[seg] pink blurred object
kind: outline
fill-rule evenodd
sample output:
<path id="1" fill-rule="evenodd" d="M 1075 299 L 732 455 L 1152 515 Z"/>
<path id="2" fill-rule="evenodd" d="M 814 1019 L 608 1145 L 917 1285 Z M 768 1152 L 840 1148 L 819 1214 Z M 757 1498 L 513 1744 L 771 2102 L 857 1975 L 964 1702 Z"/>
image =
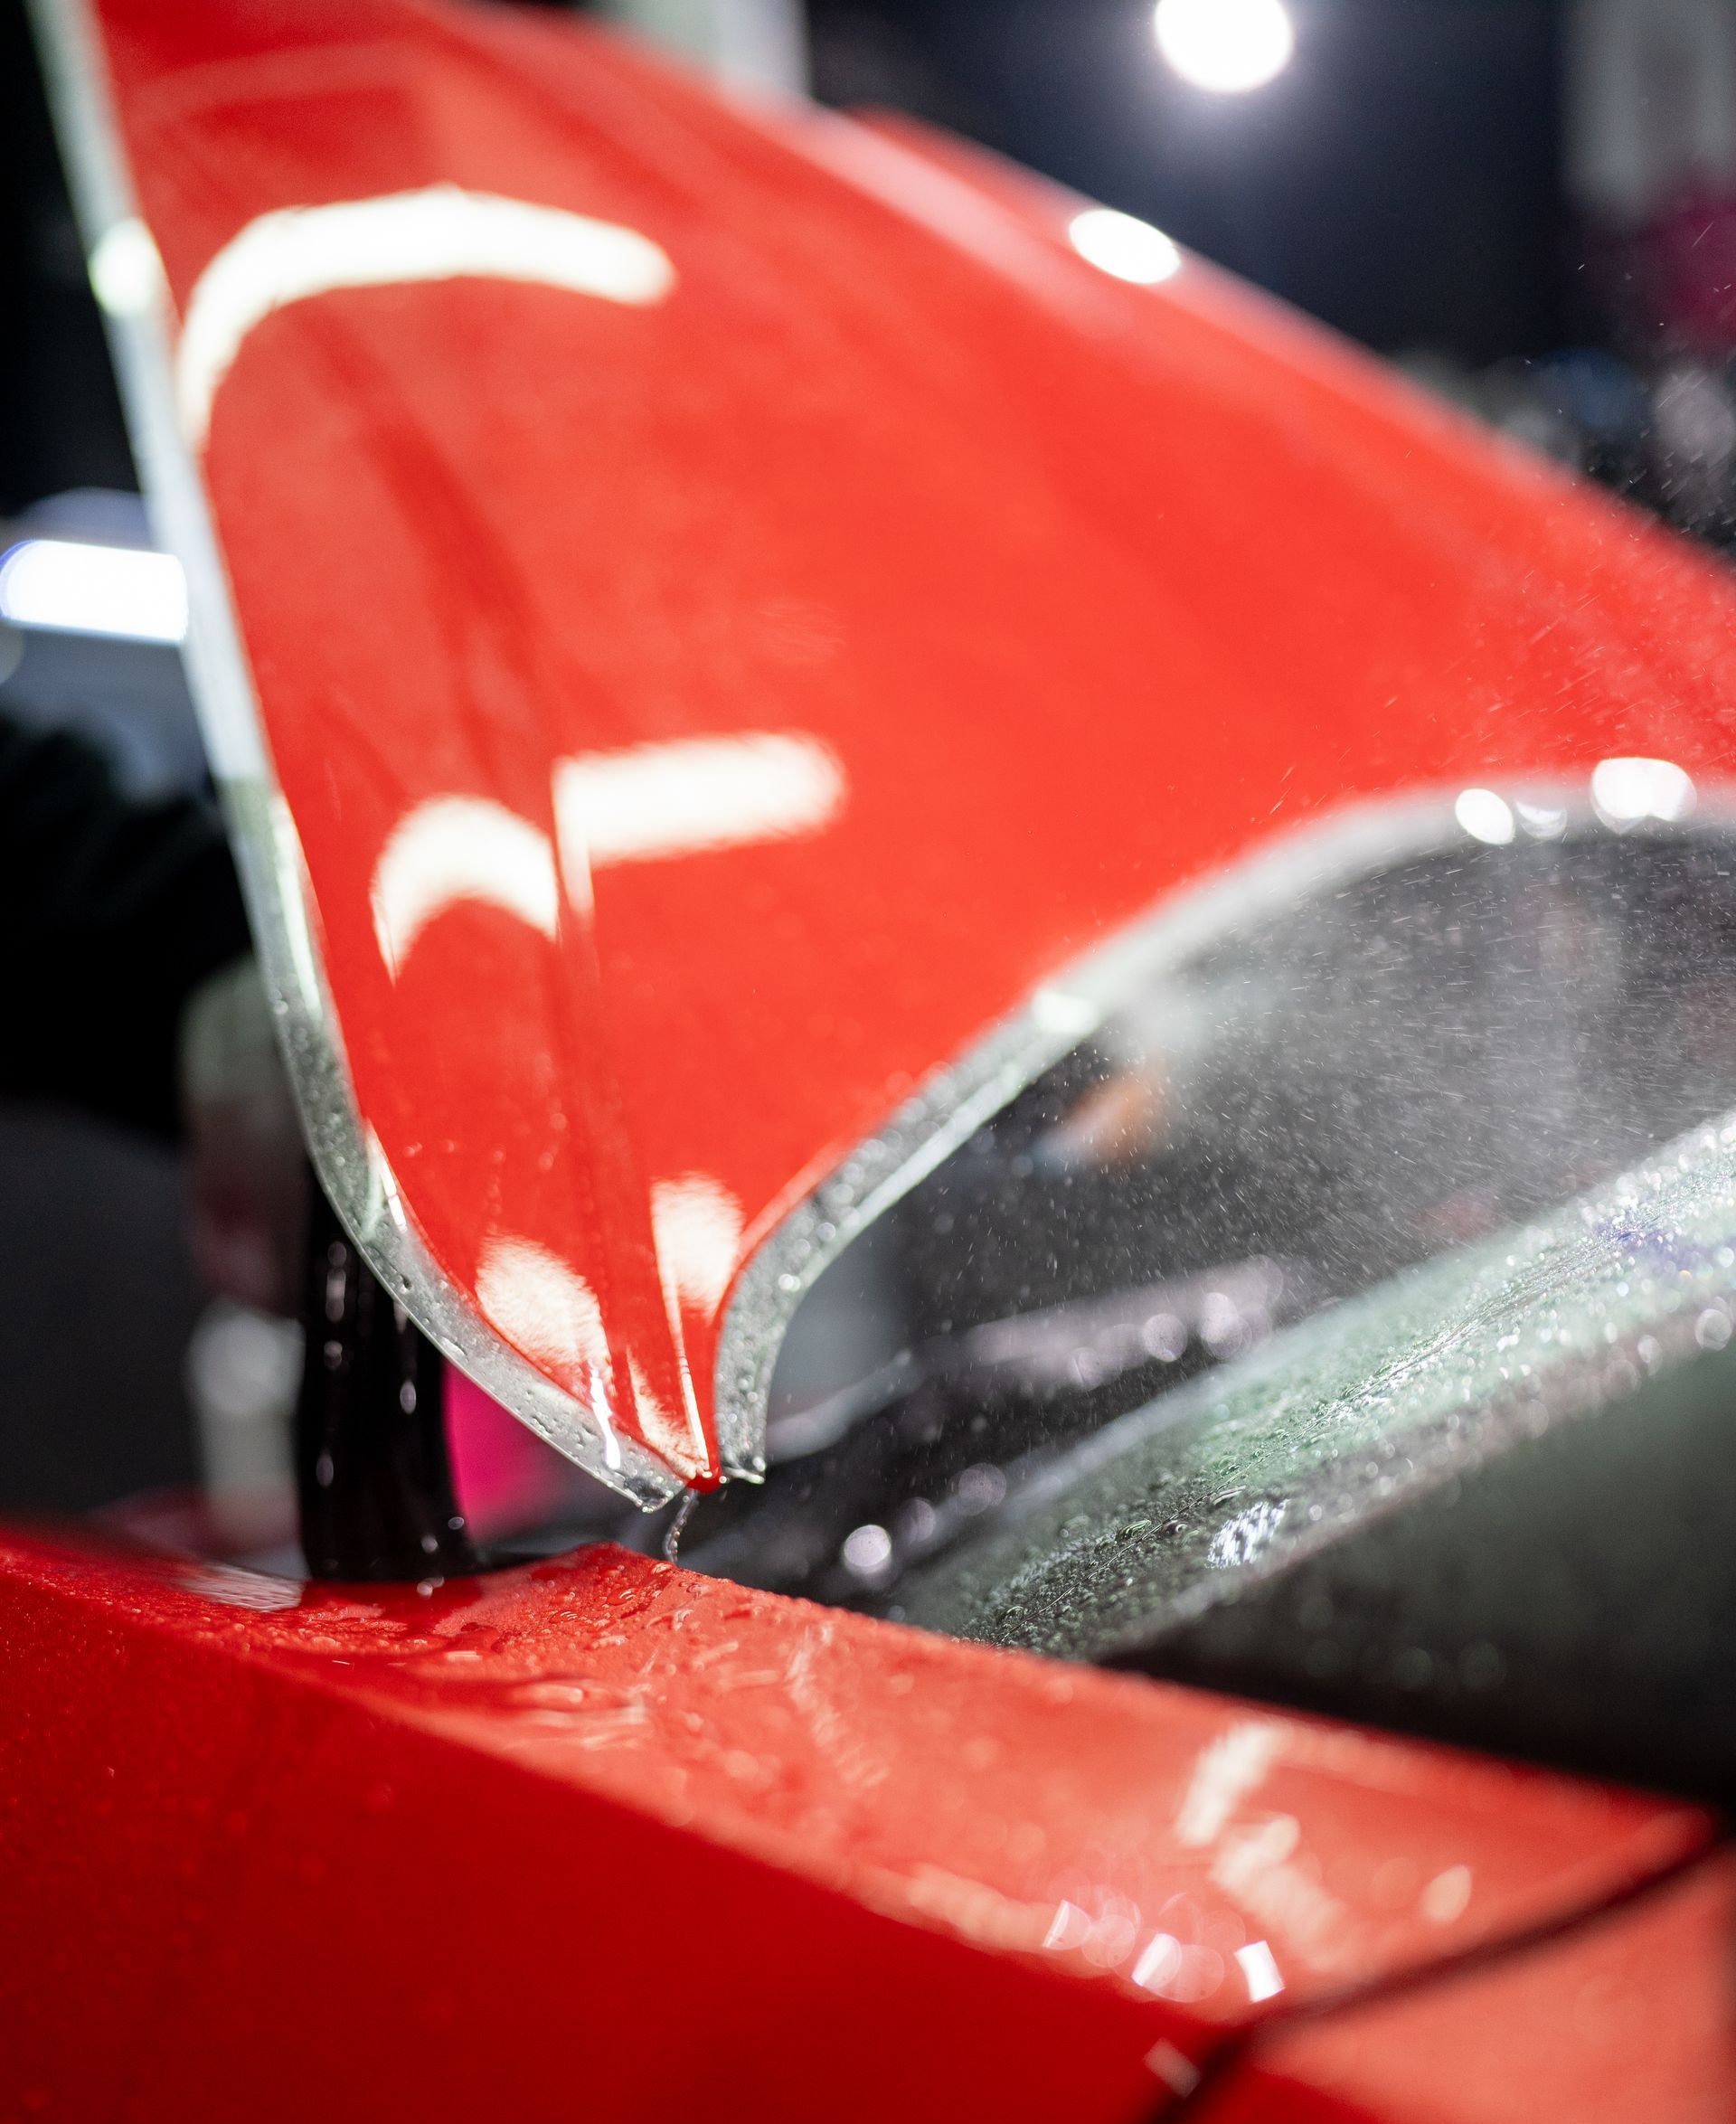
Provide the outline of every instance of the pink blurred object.
<path id="1" fill-rule="evenodd" d="M 576 1470 L 485 1392 L 454 1367 L 446 1374 L 446 1414 L 451 1465 L 458 1497 L 473 1535 L 485 1540 L 506 1531 L 557 1516 L 561 1504 L 583 1480 Z"/>

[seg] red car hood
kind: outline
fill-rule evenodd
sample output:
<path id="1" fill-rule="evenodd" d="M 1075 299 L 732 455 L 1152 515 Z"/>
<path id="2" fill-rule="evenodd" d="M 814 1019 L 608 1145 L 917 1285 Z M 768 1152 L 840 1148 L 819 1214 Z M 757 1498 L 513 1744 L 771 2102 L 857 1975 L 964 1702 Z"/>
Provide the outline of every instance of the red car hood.
<path id="1" fill-rule="evenodd" d="M 1075 200 L 967 158 L 809 110 L 733 111 L 605 38 L 568 24 L 388 0 L 308 0 L 288 14 L 233 1 L 100 0 L 95 13 L 126 155 L 83 158 L 100 288 L 134 352 L 127 372 L 195 588 L 193 657 L 283 1007 L 295 1016 L 325 1177 L 382 1267 L 467 1369 L 577 1457 L 647 1498 L 756 1461 L 776 1290 L 716 1365 L 731 1286 L 760 1240 L 840 1160 L 1060 967 L 1251 845 L 1347 800 L 1519 775 L 1580 780 L 1605 753 L 1666 757 L 1698 777 L 1723 770 L 1736 694 L 1736 603 L 1722 575 L 1624 510 L 1473 434 L 1354 353 L 1189 258 L 1159 287 L 1127 285 L 1069 244 Z M 100 135 L 101 98 L 77 88 L 86 135 Z M 208 545 L 193 458 L 207 486 L 219 544 Z"/>

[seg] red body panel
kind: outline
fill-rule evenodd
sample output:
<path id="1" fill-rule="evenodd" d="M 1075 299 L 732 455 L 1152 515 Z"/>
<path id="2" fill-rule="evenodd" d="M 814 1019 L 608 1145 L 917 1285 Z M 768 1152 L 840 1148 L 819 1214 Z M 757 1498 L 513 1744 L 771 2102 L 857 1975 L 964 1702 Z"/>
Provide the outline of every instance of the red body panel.
<path id="1" fill-rule="evenodd" d="M 13 1539 L 0 1568 L 0 1786 L 7 1795 L 0 1978 L 0 2114 L 14 2115 L 35 2087 L 66 2117 L 509 2116 L 561 2097 L 599 2116 L 886 2117 L 1133 2118 L 1166 2096 L 1146 2055 L 1203 2064 L 1234 2029 L 1578 1912 L 1694 1854 L 1710 1833 L 1697 1811 L 1162 1687 L 956 1644 L 751 1592 L 609 1551 L 432 1592 L 321 1591 L 218 1568 Z M 1284 1987 L 1254 2003 L 1242 1948 Z"/>
<path id="2" fill-rule="evenodd" d="M 1206 2124 L 1632 2124 L 1642 2118 L 1676 2124 L 1729 2124 L 1736 2065 L 1736 1866 L 1726 1854 L 1671 1887 L 1553 1943 L 1307 2027 L 1273 2032 L 1198 2113 Z"/>
<path id="3" fill-rule="evenodd" d="M 1112 282 L 1067 248 L 1069 201 L 999 177 L 978 187 L 897 140 L 811 114 L 747 118 L 577 27 L 375 0 L 103 0 L 99 12 L 139 197 L 183 307 L 212 260 L 263 213 L 448 184 L 612 221 L 654 240 L 675 271 L 668 299 L 637 307 L 475 278 L 335 290 L 262 317 L 214 394 L 205 467 L 271 748 L 300 835 L 356 1094 L 434 1256 L 468 1293 L 491 1236 L 532 1241 L 594 1288 L 654 1444 L 708 1477 L 714 1449 L 672 1446 L 643 1413 L 686 1362 L 707 1380 L 716 1299 L 687 1302 L 673 1345 L 652 1254 L 654 1187 L 696 1178 L 736 1203 L 747 1237 L 1033 984 L 1158 898 L 1327 806 L 1429 783 L 1582 775 L 1605 753 L 1666 755 L 1702 777 L 1725 771 L 1736 684 L 1736 600 L 1712 569 L 1624 512 L 1477 439 L 1352 354 L 1193 263 L 1159 291 Z M 1204 1697 L 938 1641 L 601 1553 L 477 1584 L 354 1595 L 14 1536 L 0 1561 L 1 2109 L 88 2119 L 557 2115 L 1132 2119 L 1161 2106 L 1255 2021 L 1377 1987 L 1445 1956 L 1580 1917 L 1708 1844 L 1701 1813 Z M 393 975 L 372 906 L 381 851 L 418 805 L 452 796 L 498 805 L 550 844 L 561 760 L 745 731 L 810 738 L 843 778 L 836 813 L 802 835 L 609 866 L 543 930 L 470 901 L 430 921 Z M 1693 1923 L 1665 1935 L 1656 1997 L 1693 2044 L 1705 1940 Z M 1409 2085 L 1368 2080 L 1343 2098 L 1408 2120 Z M 1273 2048 L 1272 2071 L 1326 2089 L 1332 2061 Z"/>
<path id="4" fill-rule="evenodd" d="M 651 1250 L 651 1189 L 694 1175 L 734 1201 L 749 1237 L 1035 983 L 1170 891 L 1328 806 L 1417 785 L 1584 773 L 1604 753 L 1665 755 L 1702 776 L 1725 770 L 1736 689 L 1736 602 L 1721 574 L 1631 514 L 1482 441 L 1342 347 L 1194 262 L 1156 290 L 1111 280 L 1068 248 L 1069 201 L 1033 185 L 976 189 L 892 138 L 821 115 L 747 118 L 573 25 L 382 0 L 310 0 L 294 9 L 102 0 L 100 9 L 137 186 L 182 308 L 212 258 L 263 213 L 449 184 L 602 218 L 653 239 L 674 267 L 668 298 L 640 307 L 478 278 L 335 290 L 279 307 L 248 333 L 214 395 L 205 467 L 272 750 L 301 835 L 359 1101 L 435 1257 L 466 1293 L 492 1238 L 528 1241 L 582 1277 L 650 1400 L 679 1405 Z M 843 774 L 843 803 L 818 831 L 674 858 L 598 865 L 592 913 L 566 898 L 553 935 L 471 902 L 429 924 L 393 978 L 376 939 L 370 894 L 382 849 L 416 806 L 450 795 L 489 800 L 552 837 L 551 777 L 561 759 L 745 731 L 816 739 Z M 714 1310 L 691 1303 L 680 1327 L 702 1396 L 711 1374 Z M 639 1428 L 690 1473 L 712 1462 L 641 1411 Z"/>

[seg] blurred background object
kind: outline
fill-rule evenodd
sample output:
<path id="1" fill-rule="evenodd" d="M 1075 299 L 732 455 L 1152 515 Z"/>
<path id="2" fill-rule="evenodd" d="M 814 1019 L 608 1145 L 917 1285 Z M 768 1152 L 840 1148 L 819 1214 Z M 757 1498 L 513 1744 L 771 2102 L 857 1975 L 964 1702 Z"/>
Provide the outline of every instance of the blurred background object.
<path id="1" fill-rule="evenodd" d="M 797 95 L 808 87 L 807 28 L 802 0 L 605 0 L 600 11 L 630 28 L 684 52 L 730 88 Z"/>
<path id="2" fill-rule="evenodd" d="M 730 93 L 893 109 L 957 131 L 1146 222 L 1357 339 L 1513 440 L 1609 485 L 1715 547 L 1736 535 L 1736 0 L 598 0 L 593 11 L 711 71 Z M 0 1508 L 79 1507 L 205 1472 L 244 1519 L 250 1495 L 281 1481 L 290 1342 L 260 1317 L 212 1307 L 187 1255 L 183 1175 L 175 1154 L 68 1111 L 0 1107 Z M 205 773 L 176 646 L 185 618 L 173 562 L 155 553 L 19 0 L 0 3 L 0 711 L 37 728 L 73 727 L 103 748 L 119 787 L 140 796 L 199 790 Z"/>

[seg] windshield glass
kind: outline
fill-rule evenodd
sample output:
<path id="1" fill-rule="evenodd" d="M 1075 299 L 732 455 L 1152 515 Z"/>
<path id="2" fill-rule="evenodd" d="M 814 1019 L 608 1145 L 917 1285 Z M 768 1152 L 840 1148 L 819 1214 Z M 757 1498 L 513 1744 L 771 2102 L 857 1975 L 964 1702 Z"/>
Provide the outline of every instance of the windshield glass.
<path id="1" fill-rule="evenodd" d="M 1263 868 L 1246 891 L 1218 894 L 1210 924 L 1158 925 L 1116 962 L 1121 999 L 1052 1065 L 849 1241 L 797 1307 L 771 1386 L 769 1484 L 703 1505 L 683 1553 L 701 1567 L 990 1637 L 1097 1657 L 1140 1606 L 1184 1597 L 1230 1553 L 1268 1538 L 1265 1496 L 1297 1478 L 1283 1454 L 1297 1444 L 1278 1389 L 1293 1366 L 1320 1405 L 1319 1364 L 1377 1374 L 1442 1335 L 1482 1381 L 1501 1336 L 1569 1298 L 1566 1279 L 1584 1272 L 1549 1216 L 1736 1101 L 1736 837 L 1719 817 L 1636 818 L 1469 791 L 1431 840 L 1410 822 L 1382 843 L 1360 822 L 1336 858 Z M 1139 1485 L 1089 1507 L 1095 1534 L 1161 1534 L 1162 1569 L 1115 1595 L 1088 1572 L 1072 1580 L 1065 1628 L 1010 1604 L 995 1572 L 1071 1550 L 1071 1502 L 1041 1520 L 1033 1499 L 1061 1497 L 1126 1446 L 1127 1425 L 1165 1440 L 1152 1465 L 1194 1468 L 1157 1516 Z M 1255 1468 L 1217 1435 L 1232 1392 L 1241 1425 L 1271 1417 Z M 1476 1279 L 1509 1258 L 1530 1264 L 1498 1305 Z M 1337 1513 L 1369 1509 L 1383 1471 L 1378 1452 Z M 1371 1446 L 1396 1423 L 1380 1391 L 1361 1410 Z M 1277 1332 L 1318 1316 L 1317 1343 L 1268 1345 Z M 1442 1281 L 1392 1280 L 1443 1256 Z M 982 1562 L 1003 1532 L 1014 1548 Z"/>

